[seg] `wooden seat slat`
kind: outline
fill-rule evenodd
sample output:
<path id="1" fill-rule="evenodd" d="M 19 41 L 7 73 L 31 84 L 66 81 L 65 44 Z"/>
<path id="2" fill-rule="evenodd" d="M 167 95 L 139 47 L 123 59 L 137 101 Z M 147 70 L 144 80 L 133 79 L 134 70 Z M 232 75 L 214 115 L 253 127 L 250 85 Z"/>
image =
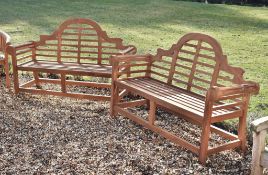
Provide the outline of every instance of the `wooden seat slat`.
<path id="1" fill-rule="evenodd" d="M 146 83 L 146 81 L 136 81 L 134 83 L 132 79 L 131 81 L 127 81 L 130 85 L 137 86 L 138 86 L 145 89 L 144 90 L 148 91 L 153 92 L 159 96 L 163 97 L 163 99 L 168 99 L 175 102 L 178 106 L 180 105 L 184 105 L 195 110 L 199 112 L 204 112 L 204 108 L 202 108 L 201 104 L 200 106 L 196 105 L 189 104 L 189 101 L 186 100 L 182 97 L 184 96 L 180 96 L 181 92 L 178 91 L 174 93 L 175 92 L 170 91 L 170 89 L 164 89 L 160 87 L 162 86 L 153 85 L 152 81 L 147 81 L 149 83 Z"/>
<path id="2" fill-rule="evenodd" d="M 32 61 L 25 64 L 19 65 L 18 68 L 20 70 L 25 70 L 23 71 L 32 70 L 52 71 L 60 72 L 59 73 L 64 71 L 65 72 L 69 72 L 70 74 L 75 73 L 79 73 L 88 74 L 92 73 L 102 75 L 106 75 L 110 77 L 111 76 L 112 68 L 111 66 L 107 66 L 90 64 L 83 64 L 65 63 L 45 62 L 40 62 L 42 61 L 36 62 Z"/>
<path id="3" fill-rule="evenodd" d="M 177 92 L 178 90 L 182 92 L 182 94 L 186 94 L 184 95 L 195 100 L 199 102 L 199 103 L 203 103 L 205 99 L 205 97 L 201 95 L 193 93 L 194 92 L 188 91 L 184 89 L 179 88 L 173 85 L 169 85 L 162 82 L 158 80 L 151 78 L 150 79 L 154 80 L 149 83 L 154 83 L 154 82 L 158 84 L 161 84 L 161 87 L 163 87 L 173 91 L 173 92 Z M 146 78 L 145 81 L 147 80 Z"/>
<path id="4" fill-rule="evenodd" d="M 146 82 L 148 84 L 154 85 L 161 90 L 166 91 L 168 91 L 174 95 L 178 94 L 183 97 L 184 95 L 185 99 L 189 100 L 195 104 L 196 103 L 198 105 L 204 106 L 204 100 L 200 100 L 199 98 L 195 97 L 193 96 L 195 95 L 188 93 L 190 94 L 185 93 L 184 91 L 177 88 L 172 88 L 171 86 L 163 84 L 163 83 L 156 81 L 152 79 L 144 79 L 143 82 Z"/>
<path id="5" fill-rule="evenodd" d="M 169 97 L 173 98 L 179 103 L 183 102 L 183 104 L 189 107 L 195 108 L 198 111 L 203 113 L 204 111 L 205 105 L 205 101 L 203 100 L 201 100 L 194 95 L 189 93 L 189 95 L 183 91 L 172 87 L 168 85 L 164 85 L 163 83 L 159 82 L 149 79 L 142 79 L 145 80 L 141 82 L 140 85 L 146 85 L 146 81 L 149 86 L 151 85 L 155 85 L 154 91 L 157 92 L 159 91 L 159 93 L 164 92 L 167 97 Z M 230 113 L 232 110 L 235 111 L 231 108 L 234 106 L 230 106 L 229 108 L 223 109 L 218 109 L 212 112 L 212 116 L 219 116 L 227 114 L 225 113 Z M 168 93 L 167 94 L 167 89 L 170 92 Z M 136 79 L 132 79 L 131 81 L 135 80 Z M 224 104 L 221 103 L 222 107 Z"/>
<path id="6" fill-rule="evenodd" d="M 179 108 L 175 102 L 171 100 L 167 99 L 162 98 L 164 97 L 158 96 L 153 92 L 148 91 L 143 89 L 143 88 L 138 86 L 132 85 L 127 84 L 127 83 L 118 82 L 117 81 L 118 85 L 123 85 L 121 86 L 129 90 L 135 90 L 136 93 L 140 94 L 148 99 L 154 99 L 155 101 L 160 103 L 163 104 L 169 105 L 181 110 L 184 110 L 185 112 L 192 113 L 195 115 L 192 117 L 196 118 L 194 119 L 200 122 L 201 120 L 202 113 L 197 111 L 193 112 L 192 109 L 193 108 L 184 107 L 186 108 Z M 196 114 L 197 113 L 199 114 Z"/>
<path id="7" fill-rule="evenodd" d="M 178 89 L 175 89 L 161 83 L 152 79 L 144 78 L 140 79 L 129 79 L 131 80 L 121 82 L 121 83 L 125 83 L 126 86 L 139 87 L 139 89 L 145 93 L 150 93 L 150 95 L 160 99 L 168 102 L 173 101 L 173 104 L 181 108 L 185 108 L 189 109 L 197 115 L 198 115 L 203 118 L 204 112 L 205 102 L 197 98 L 194 98 L 193 95 L 188 95 L 187 97 L 186 93 Z M 213 111 L 213 116 L 220 116 L 233 111 L 228 110 L 222 111 L 224 110 L 216 110 L 218 111 Z M 219 111 L 221 111 L 220 115 Z"/>

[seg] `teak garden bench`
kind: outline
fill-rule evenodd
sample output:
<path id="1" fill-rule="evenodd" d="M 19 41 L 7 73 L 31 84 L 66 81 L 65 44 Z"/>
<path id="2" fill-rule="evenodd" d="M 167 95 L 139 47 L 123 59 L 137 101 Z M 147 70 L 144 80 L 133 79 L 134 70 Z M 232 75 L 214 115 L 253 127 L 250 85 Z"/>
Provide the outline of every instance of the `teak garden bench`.
<path id="1" fill-rule="evenodd" d="M 121 38 L 109 38 L 106 32 L 102 30 L 100 26 L 95 22 L 89 19 L 70 19 L 61 24 L 57 30 L 51 35 L 41 35 L 39 41 L 16 46 L 9 46 L 8 51 L 12 56 L 14 80 L 14 85 L 15 93 L 24 92 L 62 96 L 98 100 L 110 101 L 110 96 L 68 92 L 67 85 L 81 86 L 85 86 L 97 88 L 111 88 L 111 83 L 101 83 L 86 81 L 80 81 L 68 80 L 68 76 L 86 76 L 111 78 L 112 68 L 109 61 L 109 57 L 112 55 L 136 54 L 136 47 L 132 46 L 123 46 Z M 18 71 L 22 71 L 33 72 L 33 79 L 23 84 L 19 84 Z M 42 83 L 46 83 L 59 84 L 61 87 L 61 91 L 49 90 L 40 89 Z M 56 79 L 46 78 L 39 77 L 40 73 L 57 74 L 60 78 Z"/>
<path id="2" fill-rule="evenodd" d="M 8 55 L 6 51 L 7 46 L 10 45 L 10 40 L 11 40 L 10 36 L 6 33 L 2 31 L 0 31 L 0 65 L 2 65 L 5 71 L 6 79 L 6 85 L 9 89 L 10 85 L 9 69 L 8 60 Z M 2 53 L 4 54 L 1 54 Z"/>
<path id="3" fill-rule="evenodd" d="M 227 58 L 223 53 L 220 44 L 213 38 L 203 34 L 195 33 L 191 33 L 184 36 L 168 50 L 157 49 L 157 55 L 123 56 L 112 56 L 113 75 L 111 107 L 111 116 L 115 116 L 119 113 L 125 116 L 159 134 L 179 145 L 186 148 L 199 155 L 199 161 L 204 164 L 206 162 L 207 156 L 225 150 L 240 147 L 244 153 L 246 150 L 246 119 L 250 95 L 258 93 L 260 86 L 256 83 L 243 80 L 244 69 L 230 66 L 227 62 Z M 202 130 L 200 141 L 200 145 L 195 145 L 181 138 L 173 133 L 162 128 L 155 123 L 157 119 L 155 114 L 157 106 L 176 114 L 195 124 L 200 125 Z M 238 136 L 212 125 L 214 123 L 236 118 L 239 118 Z M 228 143 L 213 147 L 208 147 L 211 131 L 227 139 Z M 131 107 L 148 105 L 149 109 L 149 113 L 147 119 L 143 119 L 127 109 Z M 129 101 L 130 100 L 121 100 L 124 94 L 118 91 L 123 90 L 130 93 L 138 95 L 145 99 Z"/>
<path id="4" fill-rule="evenodd" d="M 266 116 L 253 121 L 251 124 L 251 126 L 253 133 L 253 141 L 252 156 L 251 175 L 261 175 L 265 174 L 263 172 L 264 168 L 268 168 L 268 148 L 264 145 L 266 145 L 266 139 L 268 127 L 268 116 Z"/>

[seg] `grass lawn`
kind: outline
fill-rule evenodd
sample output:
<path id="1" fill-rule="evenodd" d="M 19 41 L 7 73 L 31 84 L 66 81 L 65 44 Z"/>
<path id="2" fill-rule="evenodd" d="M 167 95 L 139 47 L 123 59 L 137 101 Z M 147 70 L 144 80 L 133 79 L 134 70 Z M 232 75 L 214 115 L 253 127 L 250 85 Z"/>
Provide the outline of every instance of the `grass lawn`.
<path id="1" fill-rule="evenodd" d="M 186 2 L 170 0 L 78 0 L 75 1 L 67 0 L 58 1 L 52 0 L 42 1 L 38 0 L 14 0 L 10 1 L 0 1 L 1 10 L 0 13 L 0 29 L 7 32 L 11 35 L 13 43 L 22 43 L 29 40 L 38 40 L 39 34 L 49 34 L 62 22 L 68 18 L 73 17 L 79 17 L 90 18 L 100 23 L 103 28 L 111 36 L 123 38 L 126 43 L 136 45 L 139 53 L 154 53 L 158 47 L 168 48 L 187 32 L 201 32 L 211 35 L 217 39 L 222 45 L 224 52 L 228 55 L 230 64 L 244 68 L 246 72 L 245 78 L 261 83 L 261 91 L 259 95 L 252 98 L 251 103 L 250 111 L 260 111 L 264 115 L 268 115 L 268 7 L 249 7 L 226 5 L 214 5 L 191 2 Z"/>

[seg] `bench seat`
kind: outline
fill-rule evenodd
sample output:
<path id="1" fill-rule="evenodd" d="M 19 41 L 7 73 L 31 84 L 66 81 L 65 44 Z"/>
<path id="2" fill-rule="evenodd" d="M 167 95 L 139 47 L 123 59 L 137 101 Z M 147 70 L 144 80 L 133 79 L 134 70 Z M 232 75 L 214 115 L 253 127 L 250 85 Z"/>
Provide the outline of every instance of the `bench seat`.
<path id="1" fill-rule="evenodd" d="M 203 119 L 204 115 L 205 105 L 205 101 L 204 97 L 198 95 L 184 90 L 177 87 L 165 84 L 161 81 L 150 78 L 139 78 L 135 79 L 130 79 L 116 82 L 117 85 L 131 91 L 135 90 L 135 93 L 140 95 L 150 100 L 154 100 L 158 104 L 163 104 L 166 108 L 170 108 L 184 114 L 192 114 L 192 119 L 199 123 L 201 123 Z M 217 118 L 223 117 L 229 114 L 229 119 L 238 117 L 237 116 L 242 115 L 242 111 L 238 109 L 232 108 L 227 109 L 223 109 L 212 112 L 212 120 L 219 121 Z M 218 105 L 223 105 L 222 103 Z"/>
<path id="2" fill-rule="evenodd" d="M 17 66 L 18 70 L 25 71 L 37 71 L 42 72 L 57 73 L 59 74 L 68 72 L 69 74 L 76 75 L 98 76 L 110 78 L 111 76 L 112 70 L 112 66 L 108 65 L 89 64 L 69 63 L 63 62 L 65 63 L 61 63 L 49 61 L 31 61 L 27 62 Z"/>

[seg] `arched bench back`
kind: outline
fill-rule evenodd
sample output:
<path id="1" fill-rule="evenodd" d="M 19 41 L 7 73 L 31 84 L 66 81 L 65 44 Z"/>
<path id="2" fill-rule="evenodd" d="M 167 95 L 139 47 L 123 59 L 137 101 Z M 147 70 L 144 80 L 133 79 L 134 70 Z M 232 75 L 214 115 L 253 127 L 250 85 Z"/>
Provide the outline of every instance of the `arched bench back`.
<path id="1" fill-rule="evenodd" d="M 88 63 L 101 64 L 109 64 L 108 58 L 112 55 L 118 55 L 120 54 L 119 50 L 125 49 L 126 47 L 122 45 L 122 39 L 118 38 L 109 38 L 106 32 L 102 30 L 100 26 L 93 20 L 80 18 L 81 19 L 71 19 L 67 20 L 61 24 L 57 30 L 51 35 L 41 35 L 40 40 L 37 44 L 36 55 L 36 59 L 40 60 L 50 58 L 51 61 L 64 62 Z"/>

